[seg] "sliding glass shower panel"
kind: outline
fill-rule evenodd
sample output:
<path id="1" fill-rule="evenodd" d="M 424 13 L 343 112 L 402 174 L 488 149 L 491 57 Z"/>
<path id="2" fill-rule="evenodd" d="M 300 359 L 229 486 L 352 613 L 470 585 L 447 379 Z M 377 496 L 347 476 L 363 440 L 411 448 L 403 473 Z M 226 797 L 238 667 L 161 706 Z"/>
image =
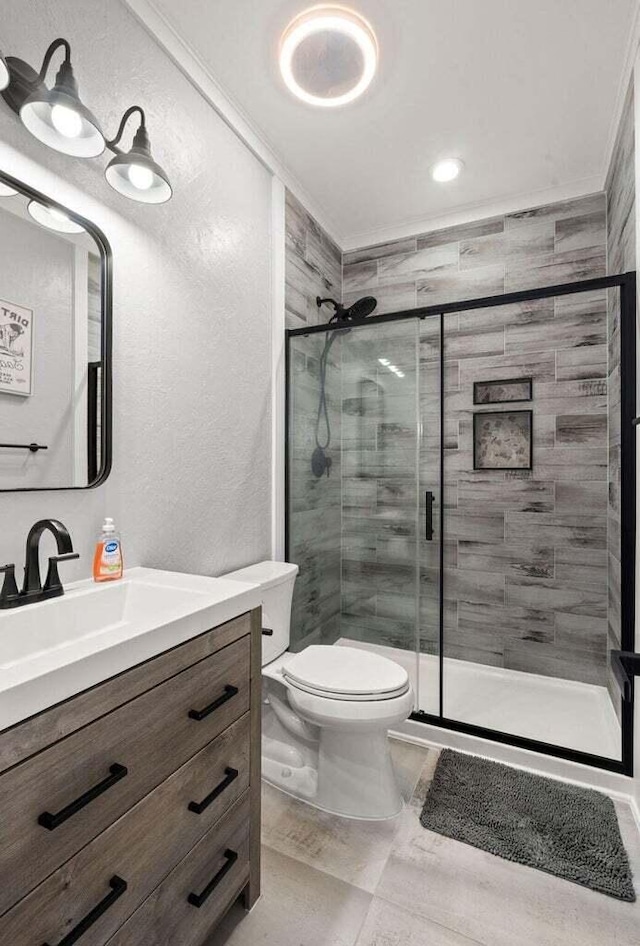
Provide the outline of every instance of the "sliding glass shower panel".
<path id="1" fill-rule="evenodd" d="M 619 430 L 619 376 L 607 356 L 608 331 L 607 292 L 601 290 L 444 315 L 444 372 L 451 379 L 444 396 L 444 469 L 445 547 L 450 547 L 443 574 L 444 643 L 443 652 L 443 715 L 448 719 L 611 759 L 621 759 L 620 700 L 611 681 L 607 656 L 615 620 L 616 550 L 620 549 L 619 523 L 610 509 L 609 494 L 615 497 L 616 457 L 615 440 Z"/>
<path id="2" fill-rule="evenodd" d="M 421 532 L 419 485 L 420 428 L 418 334 L 415 321 L 355 327 L 342 333 L 340 347 L 342 386 L 341 459 L 342 490 L 342 571 L 341 644 L 371 649 L 394 659 L 408 669 L 417 697 L 420 681 L 418 672 L 419 610 L 419 551 Z"/>
<path id="3" fill-rule="evenodd" d="M 437 716 L 441 709 L 440 624 L 443 610 L 440 592 L 441 572 L 444 562 L 449 559 L 454 550 L 451 543 L 442 544 L 442 501 L 441 478 L 443 437 L 442 432 L 442 392 L 456 380 L 443 372 L 441 353 L 442 317 L 435 316 L 417 321 L 419 337 L 419 385 L 421 434 L 420 457 L 420 516 L 419 543 L 420 565 L 420 623 L 418 648 L 419 654 L 419 710 Z M 444 428 L 444 441 L 451 438 L 453 430 Z"/>
<path id="4" fill-rule="evenodd" d="M 342 416 L 341 393 L 340 334 L 336 332 L 329 337 L 322 334 L 290 338 L 288 374 L 288 511 L 287 520 L 288 560 L 299 565 L 299 574 L 295 584 L 291 628 L 291 649 L 298 652 L 310 644 L 332 644 L 340 638 L 341 604 L 341 429 Z"/>

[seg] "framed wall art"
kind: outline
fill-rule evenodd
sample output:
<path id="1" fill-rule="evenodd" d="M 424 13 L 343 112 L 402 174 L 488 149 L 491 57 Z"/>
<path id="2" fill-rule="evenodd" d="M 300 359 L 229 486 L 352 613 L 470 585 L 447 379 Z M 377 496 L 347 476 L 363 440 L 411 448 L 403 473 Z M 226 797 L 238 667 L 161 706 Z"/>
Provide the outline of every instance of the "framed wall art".
<path id="1" fill-rule="evenodd" d="M 492 404 L 532 400 L 532 377 L 505 380 L 473 382 L 473 401 L 474 405 Z"/>
<path id="2" fill-rule="evenodd" d="M 533 413 L 530 409 L 520 411 L 476 412 L 473 416 L 473 470 L 532 470 L 533 422 Z"/>
<path id="3" fill-rule="evenodd" d="M 31 395 L 32 391 L 33 321 L 33 311 L 12 302 L 0 299 L 0 393 L 27 396 Z"/>

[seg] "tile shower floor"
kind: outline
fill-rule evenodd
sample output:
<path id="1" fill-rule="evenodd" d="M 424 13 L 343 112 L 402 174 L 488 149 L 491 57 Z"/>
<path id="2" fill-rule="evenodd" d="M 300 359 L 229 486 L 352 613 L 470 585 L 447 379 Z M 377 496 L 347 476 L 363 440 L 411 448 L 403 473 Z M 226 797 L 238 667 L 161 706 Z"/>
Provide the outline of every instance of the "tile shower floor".
<path id="1" fill-rule="evenodd" d="M 613 759 L 621 759 L 621 731 L 612 702 L 606 687 L 479 664 L 445 657 L 443 691 L 445 716 L 455 720 Z M 338 645 L 370 650 L 388 657 L 404 666 L 412 681 L 418 707 L 428 713 L 438 714 L 439 692 L 438 686 L 439 662 L 435 656 L 340 638 Z"/>
<path id="2" fill-rule="evenodd" d="M 392 753 L 408 806 L 394 821 L 377 823 L 351 821 L 322 813 L 265 785 L 263 819 L 263 896 L 249 915 L 235 906 L 207 946 L 444 946 L 637 946 L 640 942 L 640 900 L 634 904 L 621 902 L 524 866 L 506 861 L 423 829 L 418 819 L 439 752 L 392 740 Z M 640 838 L 629 805 L 616 801 L 619 821 L 640 897 Z"/>

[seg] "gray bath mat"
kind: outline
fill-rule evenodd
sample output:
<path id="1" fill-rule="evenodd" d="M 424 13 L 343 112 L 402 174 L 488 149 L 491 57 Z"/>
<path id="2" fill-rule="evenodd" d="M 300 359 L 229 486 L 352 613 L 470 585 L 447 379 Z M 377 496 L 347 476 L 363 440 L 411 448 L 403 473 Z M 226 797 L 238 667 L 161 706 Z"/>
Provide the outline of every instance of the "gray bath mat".
<path id="1" fill-rule="evenodd" d="M 610 798 L 600 793 L 518 770 L 498 763 L 443 749 L 421 815 L 421 824 L 426 828 L 506 859 L 530 866 L 619 899 L 632 902 L 636 900 L 628 857 L 622 841 L 614 806 Z"/>

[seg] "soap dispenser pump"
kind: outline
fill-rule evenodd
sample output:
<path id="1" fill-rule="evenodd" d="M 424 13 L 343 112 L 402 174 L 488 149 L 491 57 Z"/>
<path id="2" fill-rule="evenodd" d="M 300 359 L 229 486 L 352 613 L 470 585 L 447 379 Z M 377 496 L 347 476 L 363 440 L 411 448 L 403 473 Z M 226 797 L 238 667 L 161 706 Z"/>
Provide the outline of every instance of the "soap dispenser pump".
<path id="1" fill-rule="evenodd" d="M 107 517 L 104 521 L 96 546 L 93 565 L 93 577 L 96 582 L 112 581 L 122 578 L 123 572 L 123 561 L 120 535 L 116 531 L 113 518 Z"/>

